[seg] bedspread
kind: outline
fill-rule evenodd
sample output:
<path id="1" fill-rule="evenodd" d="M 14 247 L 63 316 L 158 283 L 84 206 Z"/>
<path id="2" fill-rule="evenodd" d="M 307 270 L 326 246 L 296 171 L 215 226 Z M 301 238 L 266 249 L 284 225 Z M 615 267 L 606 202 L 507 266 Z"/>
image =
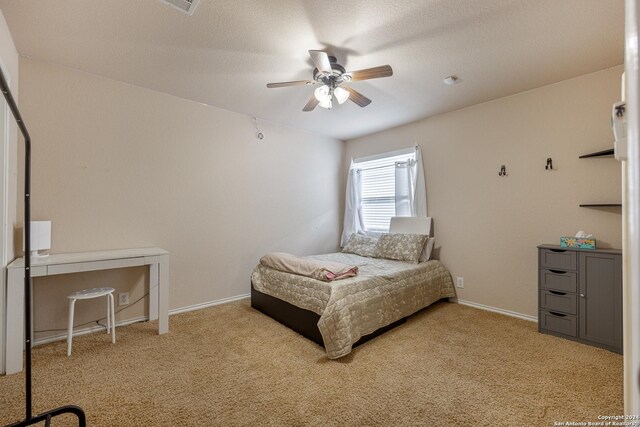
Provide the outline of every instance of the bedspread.
<path id="1" fill-rule="evenodd" d="M 309 258 L 345 263 L 358 266 L 359 276 L 330 283 L 279 271 L 260 265 L 256 267 L 252 275 L 252 282 L 255 289 L 261 292 L 286 301 L 294 305 L 314 312 L 320 316 L 318 327 L 322 335 L 328 357 L 332 359 L 339 358 L 351 352 L 352 345 L 362 337 L 409 315 L 442 298 L 455 296 L 452 279 L 449 272 L 439 260 L 433 260 L 417 264 L 383 259 L 362 257 L 352 254 L 337 253 L 313 256 Z"/>

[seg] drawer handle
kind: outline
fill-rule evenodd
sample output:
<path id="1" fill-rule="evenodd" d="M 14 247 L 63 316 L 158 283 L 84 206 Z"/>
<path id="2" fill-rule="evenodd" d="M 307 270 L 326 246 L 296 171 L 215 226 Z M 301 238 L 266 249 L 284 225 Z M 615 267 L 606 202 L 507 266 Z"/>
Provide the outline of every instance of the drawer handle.
<path id="1" fill-rule="evenodd" d="M 564 292 L 555 291 L 551 290 L 547 291 L 549 292 L 556 295 L 560 295 L 563 296 L 568 294 Z"/>
<path id="2" fill-rule="evenodd" d="M 562 317 L 566 317 L 567 315 L 565 314 L 549 311 L 549 313 L 555 316 Z"/>
<path id="3" fill-rule="evenodd" d="M 555 274 L 564 274 L 568 273 L 566 271 L 550 269 L 549 271 Z"/>
<path id="4" fill-rule="evenodd" d="M 562 253 L 566 252 L 566 250 L 560 249 L 548 249 L 553 252 Z"/>

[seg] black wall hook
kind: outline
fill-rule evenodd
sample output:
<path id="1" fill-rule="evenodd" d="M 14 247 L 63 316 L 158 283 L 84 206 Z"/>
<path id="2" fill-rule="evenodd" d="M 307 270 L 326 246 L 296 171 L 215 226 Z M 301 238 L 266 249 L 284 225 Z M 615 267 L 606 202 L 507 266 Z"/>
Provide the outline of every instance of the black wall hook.
<path id="1" fill-rule="evenodd" d="M 553 167 L 553 165 L 552 158 L 547 158 L 545 169 L 548 170 L 554 170 Z"/>
<path id="2" fill-rule="evenodd" d="M 506 167 L 505 165 L 501 165 L 500 171 L 499 172 L 499 176 L 505 176 L 507 175 L 506 171 Z"/>

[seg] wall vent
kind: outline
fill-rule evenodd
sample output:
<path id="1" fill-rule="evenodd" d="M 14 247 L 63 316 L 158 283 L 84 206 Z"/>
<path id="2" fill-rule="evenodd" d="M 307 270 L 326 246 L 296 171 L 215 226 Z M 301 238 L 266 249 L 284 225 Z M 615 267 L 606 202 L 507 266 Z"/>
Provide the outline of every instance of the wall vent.
<path id="1" fill-rule="evenodd" d="M 196 7 L 200 0 L 160 0 L 160 1 L 173 7 L 187 14 L 188 15 L 192 15 Z"/>

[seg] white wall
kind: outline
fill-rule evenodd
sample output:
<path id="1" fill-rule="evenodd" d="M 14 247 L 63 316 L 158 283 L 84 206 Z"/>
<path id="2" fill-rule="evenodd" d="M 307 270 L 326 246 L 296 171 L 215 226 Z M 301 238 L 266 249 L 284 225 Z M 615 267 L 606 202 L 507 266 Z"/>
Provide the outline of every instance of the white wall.
<path id="1" fill-rule="evenodd" d="M 343 193 L 343 145 L 341 141 L 258 121 L 266 139 L 258 142 L 250 117 L 55 65 L 21 58 L 21 106 L 29 119 L 33 142 L 33 218 L 53 220 L 52 252 L 70 252 L 132 247 L 159 246 L 171 252 L 170 308 L 178 308 L 249 293 L 251 271 L 265 251 L 283 251 L 306 254 L 335 251 L 338 247 Z M 63 327 L 66 317 L 66 295 L 73 287 L 110 284 L 141 297 L 146 279 L 141 268 L 118 272 L 103 272 L 36 280 L 36 329 Z M 95 318 L 104 311 L 101 304 L 78 307 L 78 323 Z M 127 311 L 121 318 L 143 314 L 141 306 Z"/>
<path id="2" fill-rule="evenodd" d="M 458 291 L 459 298 L 536 317 L 537 244 L 557 242 L 560 235 L 570 235 L 581 229 L 594 234 L 602 247 L 621 247 L 620 209 L 606 210 L 578 208 L 581 202 L 620 201 L 620 166 L 612 159 L 579 160 L 578 155 L 612 146 L 609 118 L 611 104 L 619 98 L 621 66 L 436 117 L 347 142 L 346 151 L 340 141 L 261 122 L 266 139 L 258 143 L 249 117 L 50 64 L 21 59 L 21 103 L 34 139 L 34 219 L 53 220 L 53 253 L 141 246 L 161 246 L 171 251 L 171 308 L 177 308 L 248 293 L 250 270 L 264 252 L 278 250 L 307 254 L 336 250 L 342 218 L 343 183 L 348 159 L 421 144 L 425 163 L 430 216 L 434 216 L 439 256 L 455 276 L 464 276 L 466 288 Z M 66 293 L 78 286 L 107 283 L 142 297 L 146 280 L 141 269 L 122 272 L 107 272 L 40 280 L 53 286 L 36 286 L 36 329 L 64 326 Z M 78 313 L 79 321 L 94 319 L 97 306 Z M 546 157 L 552 157 L 557 170 L 550 173 L 544 169 Z M 145 314 L 141 306 L 127 311 L 121 318 Z M 506 164 L 509 176 L 501 179 L 497 174 L 500 164 Z"/>
<path id="3" fill-rule="evenodd" d="M 18 129 L 14 119 L 11 115 L 9 121 L 9 169 L 8 173 L 9 177 L 8 190 L 8 222 L 6 231 L 8 240 L 7 251 L 7 259 L 11 261 L 14 257 L 13 244 L 14 236 L 13 229 L 16 222 L 17 188 L 16 184 L 17 176 L 17 162 L 18 144 L 22 144 L 22 140 L 18 141 Z M 3 65 L 9 73 L 11 90 L 15 99 L 18 100 L 19 84 L 19 57 L 11 36 L 10 32 L 1 10 L 0 11 L 0 59 Z M 25 122 L 29 120 L 24 116 Z"/>
<path id="4" fill-rule="evenodd" d="M 12 260 L 14 256 L 13 247 L 13 230 L 16 219 L 16 206 L 17 202 L 16 193 L 18 129 L 13 118 L 9 115 L 8 125 L 9 133 L 8 161 L 7 206 L 3 206 L 4 202 L 0 200 L 0 208 L 6 208 L 7 222 L 4 226 L 4 231 L 7 241 L 5 260 Z M 18 74 L 19 62 L 18 55 L 2 11 L 0 11 L 0 59 L 5 75 L 10 81 L 11 92 L 17 99 L 19 78 Z M 5 310 L 4 301 L 6 296 L 5 281 L 5 263 L 2 259 L 2 278 L 0 282 L 0 373 L 4 373 L 4 354 Z M 0 117 L 1 122 L 0 127 L 1 133 L 4 133 L 4 117 Z M 4 136 L 0 134 L 0 150 L 2 146 Z M 0 111 L 5 112 L 8 106 L 4 106 Z M 0 160 L 3 157 L 0 151 Z M 0 179 L 0 184 L 4 180 Z"/>
<path id="5" fill-rule="evenodd" d="M 537 245 L 544 243 L 558 244 L 560 235 L 574 235 L 579 229 L 593 233 L 601 247 L 621 247 L 621 209 L 580 209 L 580 203 L 621 202 L 620 164 L 613 159 L 578 159 L 578 155 L 613 147 L 613 137 L 610 124 L 611 105 L 620 98 L 620 77 L 623 70 L 620 66 L 427 119 L 347 142 L 346 159 L 399 149 L 417 144 L 421 146 L 425 165 L 429 214 L 435 218 L 435 236 L 440 258 L 455 276 L 465 277 L 465 288 L 456 290 L 460 299 L 537 317 Z M 557 170 L 551 172 L 545 171 L 545 162 L 550 156 Z M 508 176 L 501 179 L 498 174 L 501 163 L 506 165 Z"/>

